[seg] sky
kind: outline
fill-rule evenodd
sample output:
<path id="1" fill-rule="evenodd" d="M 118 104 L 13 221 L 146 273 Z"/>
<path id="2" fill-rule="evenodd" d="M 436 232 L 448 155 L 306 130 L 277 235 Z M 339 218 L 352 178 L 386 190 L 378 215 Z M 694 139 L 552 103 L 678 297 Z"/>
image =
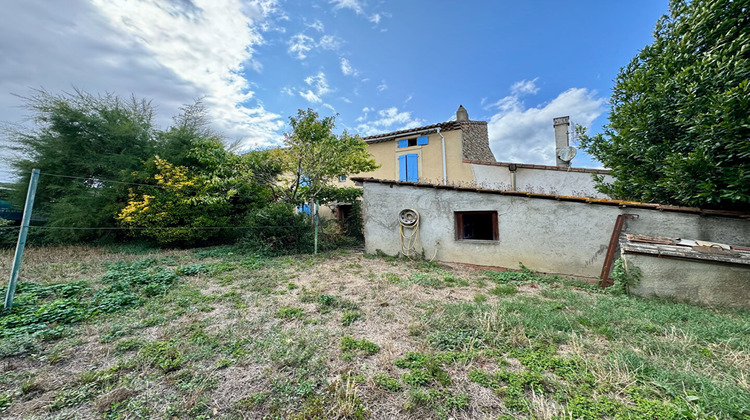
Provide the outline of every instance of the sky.
<path id="1" fill-rule="evenodd" d="M 157 109 L 156 125 L 165 129 L 182 106 L 202 98 L 216 129 L 230 142 L 240 140 L 246 149 L 279 145 L 288 128 L 288 118 L 301 109 L 312 108 L 322 116 L 336 115 L 337 130 L 366 136 L 453 120 L 459 104 L 467 108 L 470 119 L 487 121 L 491 148 L 498 161 L 525 163 L 555 164 L 552 118 L 567 115 L 596 134 L 607 121 L 608 100 L 618 71 L 651 41 L 655 21 L 668 10 L 668 0 L 603 1 L 599 0 L 551 1 L 466 0 L 462 2 L 438 0 L 3 0 L 0 9 L 0 121 L 6 125 L 31 125 L 23 100 L 39 88 L 57 94 L 78 89 L 91 93 L 106 93 L 150 99 Z M 2 136 L 0 147 L 0 181 L 9 181 L 7 137 Z M 581 151 L 571 164 L 577 167 L 602 167 Z"/>

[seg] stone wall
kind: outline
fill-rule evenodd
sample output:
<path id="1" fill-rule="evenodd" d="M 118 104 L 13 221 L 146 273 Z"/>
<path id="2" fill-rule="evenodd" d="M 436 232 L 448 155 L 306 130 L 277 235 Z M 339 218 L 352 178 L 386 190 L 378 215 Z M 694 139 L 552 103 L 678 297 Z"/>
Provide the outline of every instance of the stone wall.
<path id="1" fill-rule="evenodd" d="M 744 308 L 750 308 L 750 266 L 746 265 L 729 264 L 685 259 L 667 258 L 651 255 L 624 253 L 622 256 L 629 271 L 637 270 L 640 277 L 638 281 L 628 287 L 630 293 L 646 297 L 655 296 L 702 304 L 726 306 Z"/>
<path id="2" fill-rule="evenodd" d="M 494 162 L 495 158 L 490 148 L 489 143 L 487 127 L 487 122 L 483 121 L 468 121 L 459 123 L 462 131 L 463 159 L 472 160 Z"/>
<path id="3" fill-rule="evenodd" d="M 521 196 L 516 193 L 484 192 L 418 184 L 382 183 L 364 180 L 364 211 L 366 251 L 374 254 L 378 249 L 390 255 L 396 255 L 401 251 L 398 216 L 403 208 L 411 208 L 420 213 L 420 226 L 418 252 L 441 261 L 504 267 L 518 269 L 521 264 L 535 271 L 597 278 L 600 274 L 617 216 L 621 214 L 637 214 L 640 218 L 626 221 L 624 233 L 686 238 L 744 246 L 750 246 L 750 218 L 728 217 L 694 214 L 686 212 L 633 207 L 604 199 L 589 203 L 574 199 Z M 498 227 L 498 240 L 457 240 L 456 212 L 489 211 L 497 213 Z"/>

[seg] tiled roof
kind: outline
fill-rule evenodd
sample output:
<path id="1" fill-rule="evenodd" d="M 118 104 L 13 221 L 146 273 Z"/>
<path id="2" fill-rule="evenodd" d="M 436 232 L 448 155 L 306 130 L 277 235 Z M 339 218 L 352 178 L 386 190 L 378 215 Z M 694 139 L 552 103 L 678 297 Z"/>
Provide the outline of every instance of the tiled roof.
<path id="1" fill-rule="evenodd" d="M 716 216 L 735 217 L 750 220 L 750 213 L 735 211 L 704 209 L 693 207 L 684 207 L 653 203 L 645 203 L 630 201 L 606 199 L 600 199 L 585 197 L 567 196 L 533 193 L 518 191 L 499 190 L 471 187 L 409 182 L 379 179 L 368 177 L 350 177 L 352 181 L 363 183 L 367 182 L 391 185 L 400 185 L 424 188 L 446 189 L 452 190 L 525 197 L 541 199 L 549 199 L 561 201 L 565 201 L 580 202 L 592 204 L 636 208 L 652 209 L 656 210 L 687 213 Z"/>
<path id="2" fill-rule="evenodd" d="M 396 138 L 400 135 L 439 128 L 443 131 L 448 131 L 460 129 L 461 125 L 466 124 L 486 124 L 485 121 L 449 121 L 426 126 L 413 128 L 363 137 L 363 140 L 368 143 L 375 143 L 392 140 Z"/>

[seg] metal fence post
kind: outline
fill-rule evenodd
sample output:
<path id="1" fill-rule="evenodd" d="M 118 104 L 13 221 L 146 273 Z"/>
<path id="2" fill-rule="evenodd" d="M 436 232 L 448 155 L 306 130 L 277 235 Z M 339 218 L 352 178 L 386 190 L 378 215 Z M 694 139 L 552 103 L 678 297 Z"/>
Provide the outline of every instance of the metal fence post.
<path id="1" fill-rule="evenodd" d="M 4 305 L 4 310 L 9 310 L 12 306 L 17 280 L 20 270 L 24 248 L 26 243 L 27 235 L 29 227 L 40 171 L 39 169 L 33 169 L 31 175 L 24 209 L 21 224 L 19 231 L 19 236 L 17 244 L 9 282 Z"/>
<path id="2" fill-rule="evenodd" d="M 319 209 L 319 205 L 316 200 L 314 204 L 314 212 L 315 210 L 314 217 L 314 254 L 318 254 L 318 239 L 319 219 L 319 215 L 318 213 Z"/>

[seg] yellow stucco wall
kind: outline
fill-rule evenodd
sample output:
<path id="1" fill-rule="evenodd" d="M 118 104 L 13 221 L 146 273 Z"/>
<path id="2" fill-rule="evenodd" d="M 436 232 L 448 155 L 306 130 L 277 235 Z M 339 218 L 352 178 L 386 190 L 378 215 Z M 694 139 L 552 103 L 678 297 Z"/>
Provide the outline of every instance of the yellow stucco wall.
<path id="1" fill-rule="evenodd" d="M 397 148 L 399 138 L 394 138 L 384 142 L 368 144 L 368 151 L 381 167 L 373 171 L 359 174 L 353 176 L 373 177 L 380 179 L 399 180 L 399 172 L 398 157 L 405 154 L 418 154 L 418 174 L 420 182 L 441 184 L 443 180 L 442 142 L 441 135 L 432 132 L 428 137 L 428 145 Z M 449 183 L 473 182 L 473 174 L 470 164 L 463 163 L 462 138 L 460 130 L 454 130 L 441 133 L 445 138 L 447 177 Z"/>

